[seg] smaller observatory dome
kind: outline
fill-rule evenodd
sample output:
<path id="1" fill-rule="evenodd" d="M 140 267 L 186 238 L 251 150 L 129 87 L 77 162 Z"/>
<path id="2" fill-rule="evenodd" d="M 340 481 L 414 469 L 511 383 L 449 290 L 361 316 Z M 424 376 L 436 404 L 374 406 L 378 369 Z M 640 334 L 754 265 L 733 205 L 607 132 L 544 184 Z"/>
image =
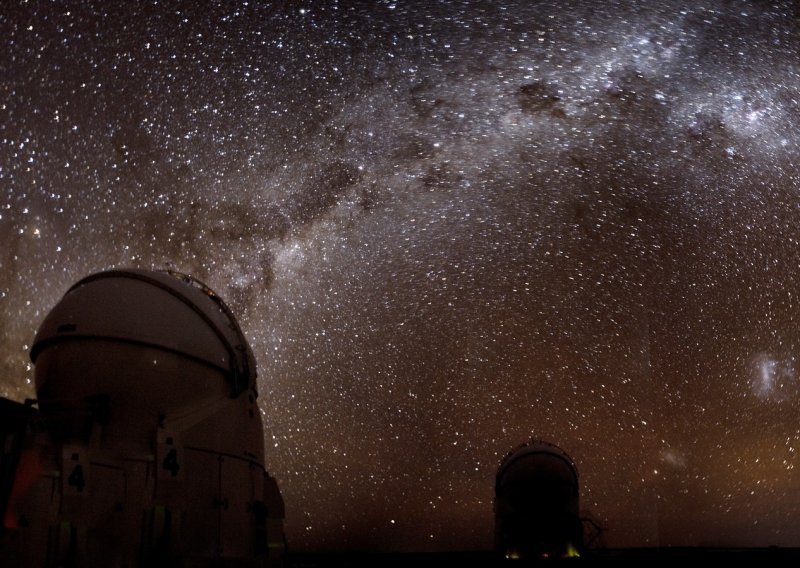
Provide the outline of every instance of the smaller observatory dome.
<path id="1" fill-rule="evenodd" d="M 573 461 L 564 450 L 552 443 L 534 439 L 517 447 L 504 457 L 497 471 L 495 487 L 495 546 L 498 552 L 507 558 L 563 557 L 578 554 L 583 542 L 581 521 L 579 515 L 579 488 L 578 471 Z"/>
<path id="2" fill-rule="evenodd" d="M 501 464 L 496 475 L 496 483 L 498 491 L 511 484 L 539 480 L 563 487 L 568 494 L 577 496 L 579 483 L 577 469 L 572 459 L 563 449 L 556 445 L 542 440 L 532 440 L 526 443 L 522 444 L 506 455 Z"/>

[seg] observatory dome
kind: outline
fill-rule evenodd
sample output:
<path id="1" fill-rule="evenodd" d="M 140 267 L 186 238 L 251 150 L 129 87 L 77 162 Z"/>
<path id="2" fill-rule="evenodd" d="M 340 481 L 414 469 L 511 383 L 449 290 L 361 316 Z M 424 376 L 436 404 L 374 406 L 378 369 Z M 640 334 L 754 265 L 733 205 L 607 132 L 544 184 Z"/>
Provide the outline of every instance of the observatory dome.
<path id="1" fill-rule="evenodd" d="M 531 558 L 572 556 L 578 554 L 583 542 L 583 531 L 579 513 L 579 490 L 578 471 L 573 461 L 560 447 L 545 441 L 533 439 L 517 447 L 503 459 L 496 475 L 495 492 L 495 549 L 505 558 Z"/>
<path id="2" fill-rule="evenodd" d="M 177 272 L 121 269 L 95 273 L 72 285 L 43 320 L 31 347 L 37 397 L 26 406 L 14 439 L 27 438 L 16 446 L 10 470 L 15 479 L 6 500 L 0 493 L 0 516 L 11 518 L 16 532 L 0 540 L 0 558 L 11 558 L 13 566 L 280 566 L 285 544 L 283 529 L 284 505 L 276 480 L 266 471 L 263 421 L 257 399 L 255 358 L 239 326 L 226 304 L 208 287 L 192 277 Z"/>
<path id="3" fill-rule="evenodd" d="M 41 353 L 52 347 L 79 341 L 84 349 L 97 351 L 101 343 L 154 349 L 216 368 L 224 374 L 230 383 L 231 396 L 236 396 L 255 383 L 256 367 L 252 352 L 234 317 L 221 299 L 209 288 L 192 277 L 172 271 L 152 271 L 136 269 L 125 269 L 96 273 L 79 281 L 69 289 L 40 326 L 31 349 L 30 358 L 35 364 Z M 114 350 L 100 349 L 115 357 Z M 41 386 L 37 375 L 37 388 Z"/>

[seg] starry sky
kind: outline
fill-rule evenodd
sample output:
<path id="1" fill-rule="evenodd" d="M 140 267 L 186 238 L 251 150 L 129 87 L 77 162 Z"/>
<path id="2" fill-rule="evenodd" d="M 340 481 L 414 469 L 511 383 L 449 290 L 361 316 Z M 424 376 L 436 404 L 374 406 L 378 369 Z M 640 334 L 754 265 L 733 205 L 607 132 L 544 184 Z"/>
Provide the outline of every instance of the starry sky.
<path id="1" fill-rule="evenodd" d="M 800 546 L 800 284 L 800 9 L 796 3 L 728 0 L 578 1 L 177 2 L 10 1 L 0 6 L 0 395 L 19 400 L 34 396 L 28 351 L 37 327 L 70 285 L 90 273 L 115 267 L 170 268 L 191 274 L 215 289 L 237 315 L 257 357 L 269 471 L 276 476 L 285 500 L 289 549 L 425 551 L 492 548 L 494 475 L 504 454 L 531 437 L 555 442 L 574 458 L 580 473 L 582 510 L 602 524 L 607 546 L 703 545 Z"/>

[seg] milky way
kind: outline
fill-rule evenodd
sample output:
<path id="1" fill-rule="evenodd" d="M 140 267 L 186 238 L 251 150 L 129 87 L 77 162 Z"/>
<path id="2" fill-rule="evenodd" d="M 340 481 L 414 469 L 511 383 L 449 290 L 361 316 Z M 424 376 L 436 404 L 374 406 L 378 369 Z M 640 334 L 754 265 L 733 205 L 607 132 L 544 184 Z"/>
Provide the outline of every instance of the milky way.
<path id="1" fill-rule="evenodd" d="M 581 474 L 581 508 L 604 526 L 608 546 L 689 545 L 800 546 L 800 364 L 800 327 L 795 320 L 800 290 L 800 20 L 794 2 L 401 2 L 352 3 L 170 2 L 8 2 L 0 10 L 0 394 L 18 400 L 34 396 L 28 348 L 40 322 L 71 284 L 93 272 L 114 267 L 174 268 L 196 276 L 218 292 L 237 315 L 256 353 L 269 467 L 285 498 L 289 549 L 447 550 L 492 547 L 494 474 L 504 454 L 532 436 L 559 444 L 575 459 Z"/>

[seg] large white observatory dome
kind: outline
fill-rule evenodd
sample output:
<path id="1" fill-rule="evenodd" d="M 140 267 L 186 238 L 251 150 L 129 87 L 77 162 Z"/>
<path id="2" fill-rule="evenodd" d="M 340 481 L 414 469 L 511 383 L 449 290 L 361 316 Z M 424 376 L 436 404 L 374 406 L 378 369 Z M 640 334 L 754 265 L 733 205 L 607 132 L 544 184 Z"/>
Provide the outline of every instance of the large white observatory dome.
<path id="1" fill-rule="evenodd" d="M 84 278 L 71 287 L 44 320 L 37 333 L 31 351 L 31 359 L 35 364 L 39 355 L 48 348 L 66 342 L 81 341 L 87 350 L 97 346 L 92 341 L 135 345 L 163 350 L 217 368 L 229 382 L 232 396 L 236 396 L 247 388 L 255 385 L 256 370 L 254 357 L 234 317 L 223 301 L 209 288 L 192 277 L 172 271 L 154 271 L 128 269 L 102 272 Z"/>
<path id="2" fill-rule="evenodd" d="M 92 274 L 69 288 L 43 321 L 32 344 L 37 399 L 24 405 L 10 401 L 6 404 L 12 416 L 0 480 L 5 532 L 0 533 L 0 558 L 17 559 L 16 566 L 281 566 L 285 545 L 283 529 L 284 505 L 275 479 L 266 471 L 263 421 L 257 403 L 256 360 L 235 318 L 219 296 L 194 278 L 177 272 L 122 269 Z"/>

